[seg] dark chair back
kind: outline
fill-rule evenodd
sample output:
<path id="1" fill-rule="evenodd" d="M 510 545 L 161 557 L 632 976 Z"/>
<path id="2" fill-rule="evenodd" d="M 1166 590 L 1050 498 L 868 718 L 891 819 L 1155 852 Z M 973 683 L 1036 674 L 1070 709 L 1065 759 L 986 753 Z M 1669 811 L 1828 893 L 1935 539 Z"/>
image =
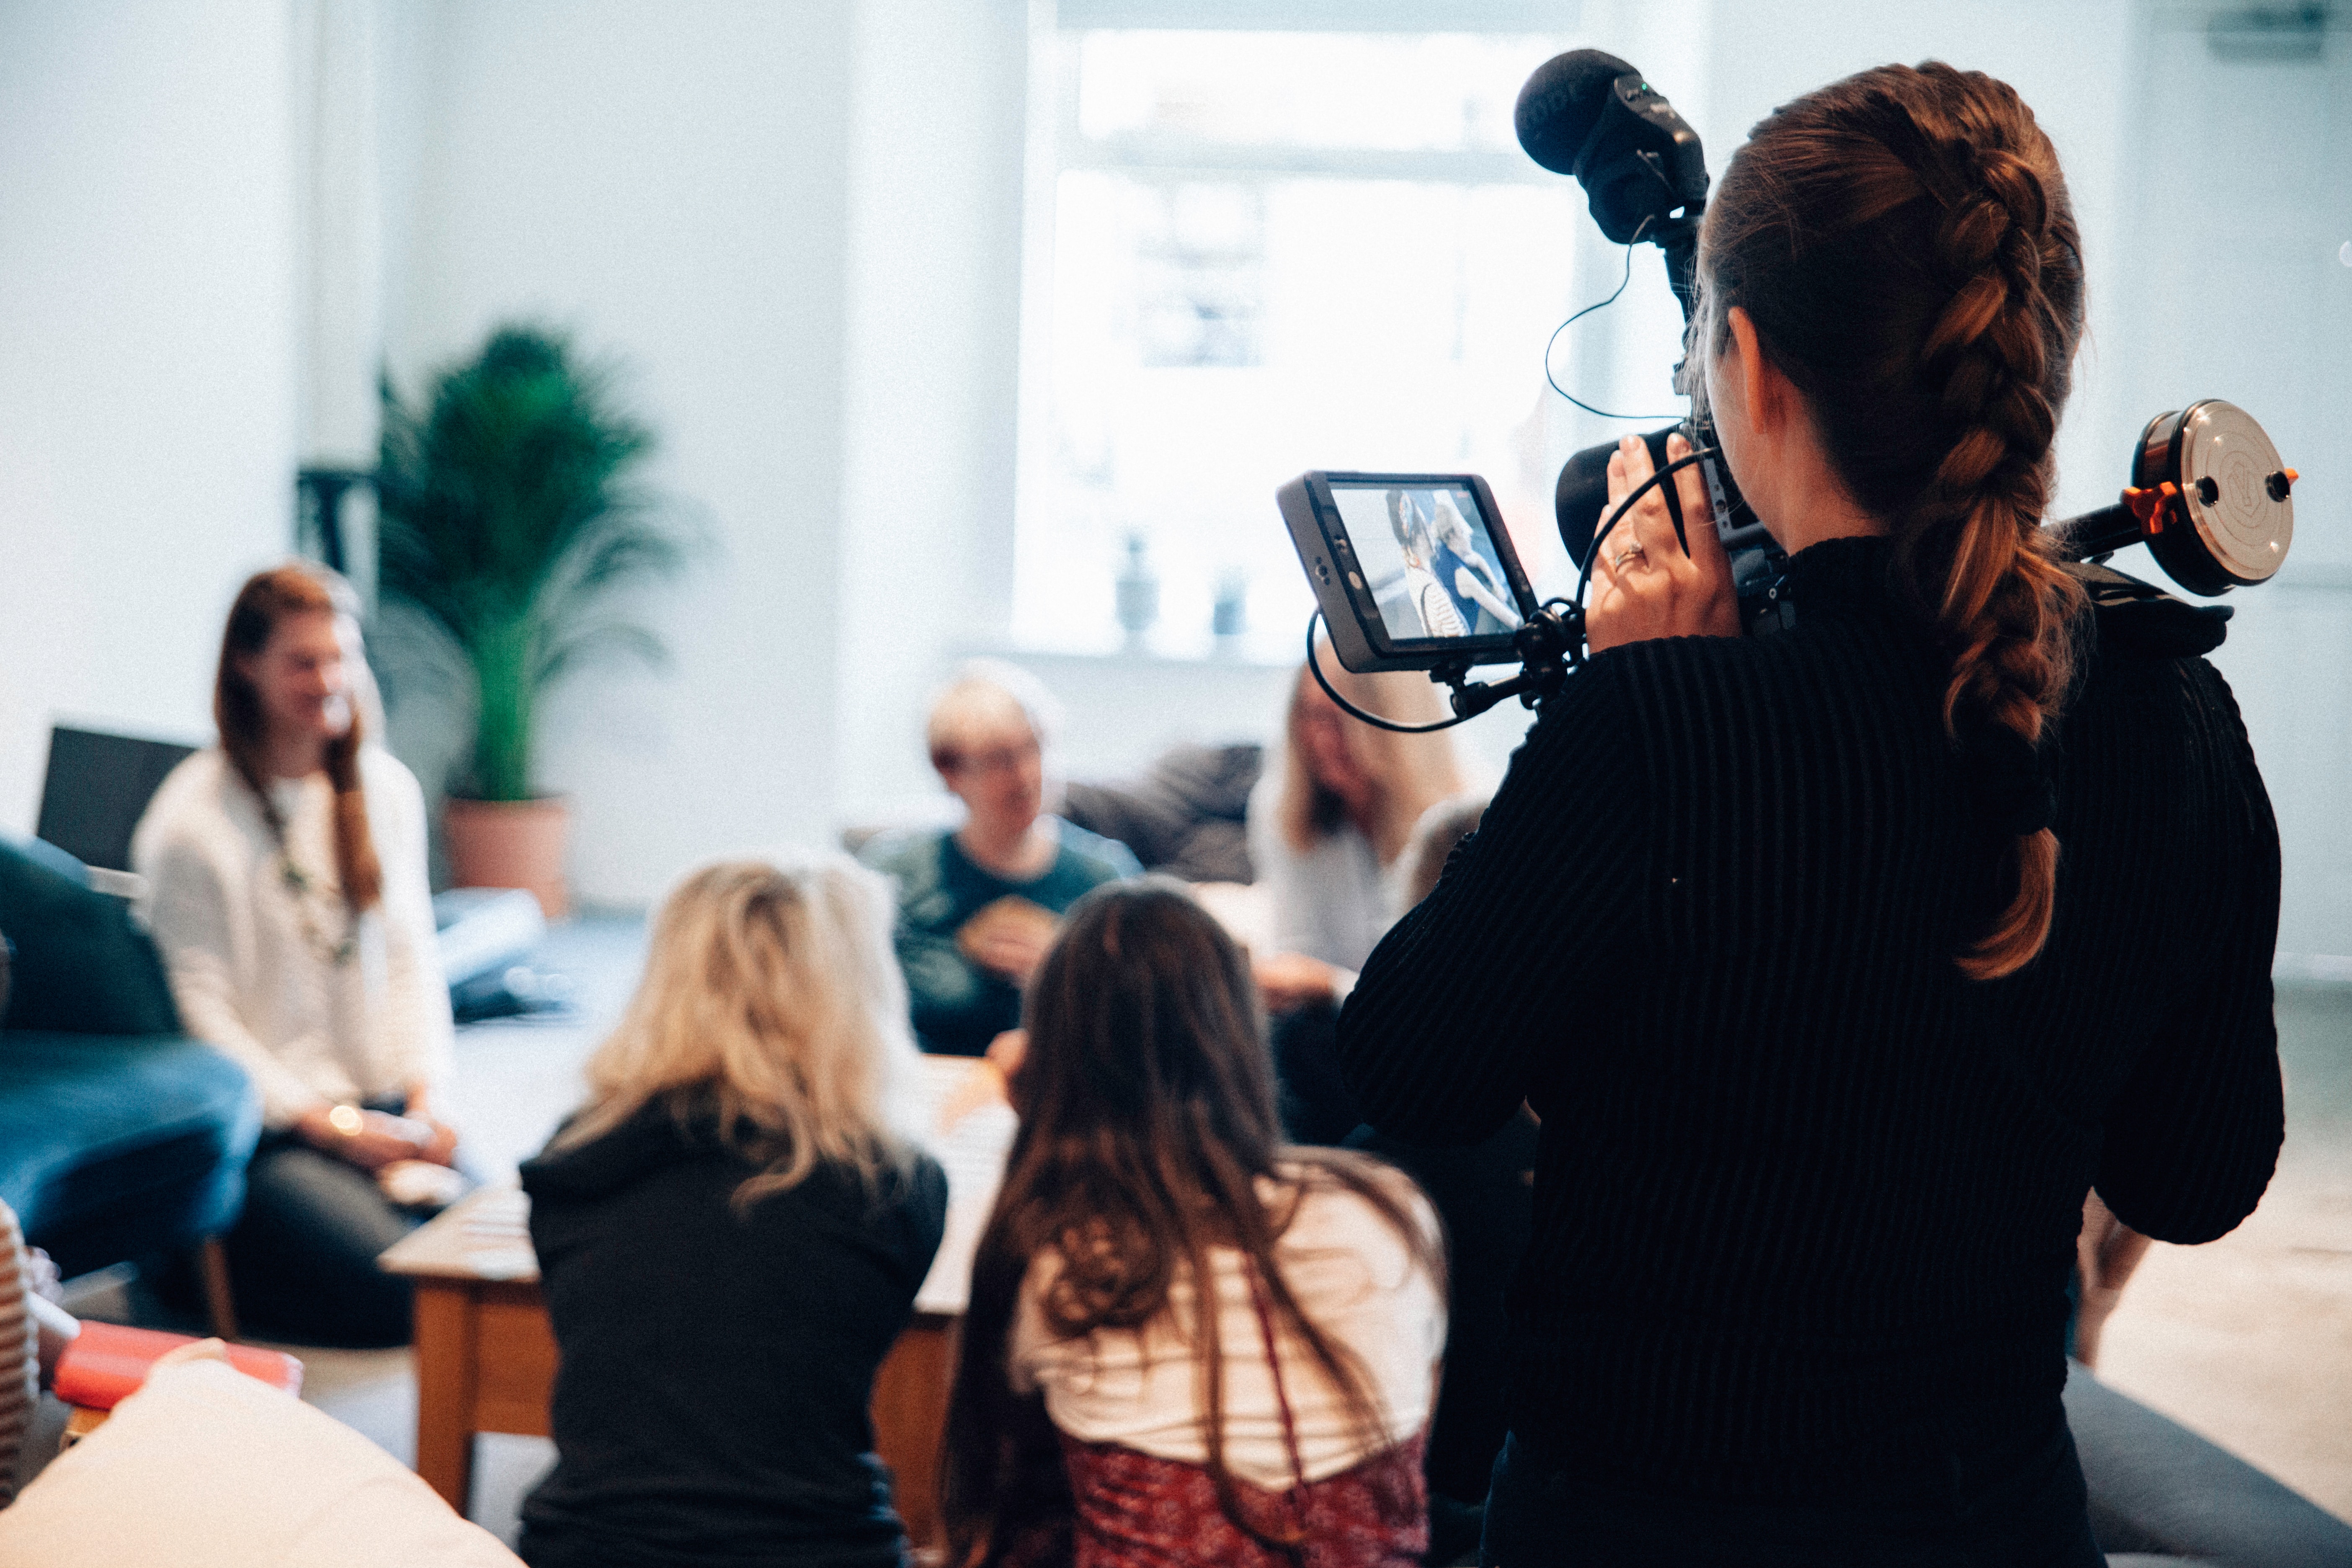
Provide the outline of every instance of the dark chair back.
<path id="1" fill-rule="evenodd" d="M 52 733 L 37 831 L 37 837 L 69 853 L 86 866 L 129 872 L 131 839 L 139 819 L 165 776 L 196 748 L 180 743 L 56 725 Z"/>

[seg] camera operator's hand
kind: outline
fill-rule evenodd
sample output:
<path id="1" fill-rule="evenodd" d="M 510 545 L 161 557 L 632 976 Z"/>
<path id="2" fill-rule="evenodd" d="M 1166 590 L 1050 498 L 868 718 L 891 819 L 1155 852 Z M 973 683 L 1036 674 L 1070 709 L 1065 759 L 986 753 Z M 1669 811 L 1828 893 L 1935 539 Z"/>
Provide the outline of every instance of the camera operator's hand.
<path id="1" fill-rule="evenodd" d="M 1599 543 L 1587 624 L 1589 645 L 1593 652 L 1633 642 L 1677 636 L 1738 636 L 1740 627 L 1728 559 L 1708 519 L 1713 515 L 1703 479 L 1696 464 L 1673 475 L 1689 536 L 1688 552 L 1677 537 L 1661 487 L 1649 489 Z M 1639 437 L 1626 437 L 1609 461 L 1609 503 L 1612 510 L 1654 472 L 1648 447 Z M 1670 461 L 1687 456 L 1692 448 L 1680 433 L 1668 437 L 1666 451 Z"/>

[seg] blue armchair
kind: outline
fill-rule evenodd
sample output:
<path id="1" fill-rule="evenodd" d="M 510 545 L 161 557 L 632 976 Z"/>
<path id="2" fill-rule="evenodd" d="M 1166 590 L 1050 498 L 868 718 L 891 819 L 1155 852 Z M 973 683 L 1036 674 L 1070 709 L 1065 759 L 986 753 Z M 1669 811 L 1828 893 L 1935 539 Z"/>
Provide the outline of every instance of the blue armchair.
<path id="1" fill-rule="evenodd" d="M 223 1054 L 183 1034 L 159 955 L 122 900 L 92 889 L 70 856 L 36 841 L 0 839 L 0 929 L 15 950 L 0 1028 L 0 1199 L 16 1211 L 27 1243 L 47 1248 L 68 1275 L 143 1257 L 187 1251 L 226 1229 L 241 1205 L 245 1166 L 259 1131 L 259 1104 L 244 1072 Z"/>

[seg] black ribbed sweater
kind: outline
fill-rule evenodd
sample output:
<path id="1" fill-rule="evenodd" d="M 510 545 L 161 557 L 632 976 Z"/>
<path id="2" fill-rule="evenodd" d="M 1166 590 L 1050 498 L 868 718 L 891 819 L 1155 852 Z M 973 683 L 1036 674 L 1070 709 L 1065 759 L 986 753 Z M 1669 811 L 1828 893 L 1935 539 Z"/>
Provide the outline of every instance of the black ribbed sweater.
<path id="1" fill-rule="evenodd" d="M 1475 837 L 1370 958 L 1339 1022 L 1340 1056 L 1371 1122 L 1417 1142 L 1466 1142 L 1496 1129 L 1526 1097 L 1543 1121 L 1532 1245 L 1509 1294 L 1517 1376 L 1513 1426 L 1592 1485 L 1654 1496 L 1835 1501 L 1948 1468 L 1956 1430 L 2056 1405 L 2070 1267 L 2084 1191 L 2094 1184 L 2126 1224 L 2171 1242 L 2215 1238 L 2252 1211 L 2272 1172 L 2284 1125 L 2269 976 L 2279 896 L 2276 830 L 2234 703 L 2203 659 L 2094 652 L 2057 741 L 2062 865 L 2053 940 L 2031 969 L 1998 984 L 1968 983 L 1952 956 L 1997 906 L 1996 850 L 1939 723 L 1943 665 L 1893 605 L 1883 541 L 1818 544 L 1790 563 L 1794 627 L 1771 637 L 1661 639 L 1601 653 L 1544 707 Z"/>

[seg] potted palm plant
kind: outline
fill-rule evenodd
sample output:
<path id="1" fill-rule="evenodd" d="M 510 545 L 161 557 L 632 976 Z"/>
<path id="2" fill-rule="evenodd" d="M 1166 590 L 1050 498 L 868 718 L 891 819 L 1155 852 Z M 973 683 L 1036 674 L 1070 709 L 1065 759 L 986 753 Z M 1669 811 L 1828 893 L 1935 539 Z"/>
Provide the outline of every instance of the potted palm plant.
<path id="1" fill-rule="evenodd" d="M 470 676 L 474 710 L 472 745 L 457 769 L 444 816 L 445 842 L 457 885 L 529 888 L 552 918 L 569 906 L 563 872 L 568 803 L 539 790 L 534 766 L 541 704 L 552 686 L 603 655 L 641 658 L 658 668 L 667 657 L 656 636 L 627 615 L 623 591 L 675 572 L 684 560 L 687 537 L 672 512 L 633 479 L 653 445 L 652 434 L 616 404 L 609 368 L 583 363 L 565 335 L 532 326 L 503 326 L 476 357 L 441 373 L 422 412 L 410 409 L 384 377 L 378 491 L 381 591 L 388 611 L 419 628 L 446 662 Z"/>

